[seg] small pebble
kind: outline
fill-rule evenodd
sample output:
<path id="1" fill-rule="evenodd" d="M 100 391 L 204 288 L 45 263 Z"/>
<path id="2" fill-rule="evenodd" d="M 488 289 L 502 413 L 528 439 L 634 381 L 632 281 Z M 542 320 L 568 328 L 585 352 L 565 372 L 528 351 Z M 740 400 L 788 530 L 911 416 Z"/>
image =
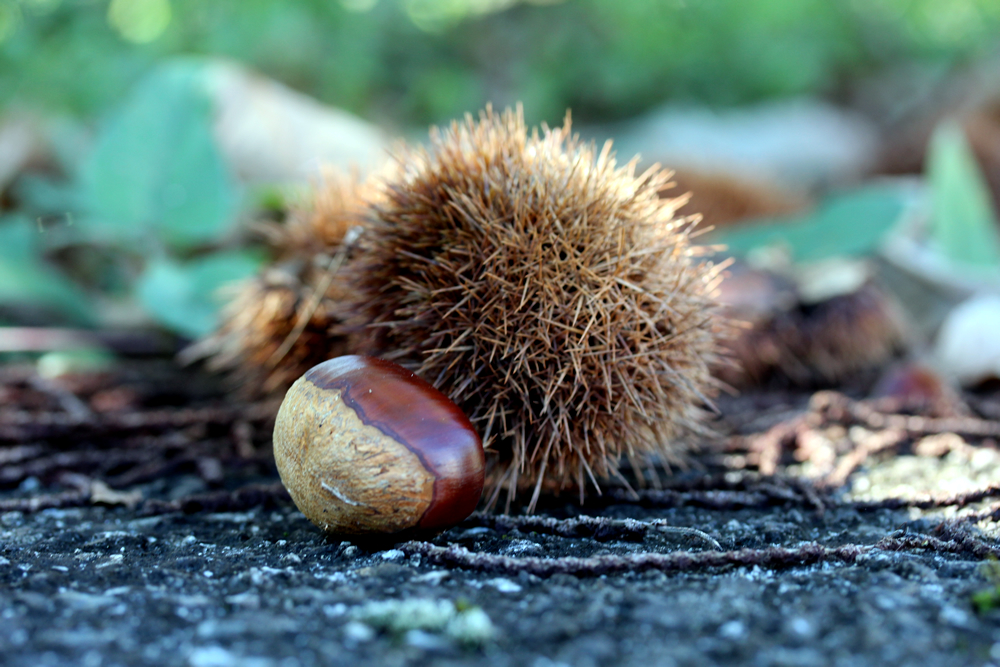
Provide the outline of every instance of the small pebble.
<path id="1" fill-rule="evenodd" d="M 522 587 L 518 584 L 508 579 L 500 578 L 495 578 L 484 582 L 485 584 L 490 586 L 503 593 L 516 593 L 521 591 Z"/>
<path id="2" fill-rule="evenodd" d="M 719 635 L 724 638 L 736 640 L 742 638 L 746 633 L 746 628 L 742 621 L 738 620 L 732 620 L 723 624 L 719 629 Z"/>
<path id="3" fill-rule="evenodd" d="M 800 617 L 795 617 L 789 624 L 789 628 L 792 633 L 800 637 L 812 637 L 813 632 L 811 623 L 807 619 Z"/>
<path id="4" fill-rule="evenodd" d="M 365 623 L 357 621 L 351 621 L 343 626 L 344 637 L 346 641 L 356 643 L 363 643 L 372 640 L 375 636 L 375 630 Z"/>
<path id="5" fill-rule="evenodd" d="M 404 643 L 409 646 L 429 651 L 436 651 L 451 649 L 451 643 L 446 639 L 440 635 L 433 634 L 420 629 L 414 629 L 406 632 L 404 636 Z"/>

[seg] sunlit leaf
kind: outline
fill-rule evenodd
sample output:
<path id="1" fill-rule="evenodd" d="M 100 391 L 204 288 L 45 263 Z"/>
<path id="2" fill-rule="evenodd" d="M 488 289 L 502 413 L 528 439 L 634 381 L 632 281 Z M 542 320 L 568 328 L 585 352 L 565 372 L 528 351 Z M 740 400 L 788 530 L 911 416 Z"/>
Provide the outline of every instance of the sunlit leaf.
<path id="1" fill-rule="evenodd" d="M 926 169 L 931 188 L 932 209 L 931 228 L 931 240 L 943 255 L 955 262 L 978 267 L 1000 267 L 1000 233 L 988 186 L 961 127 L 953 122 L 944 122 L 936 129 L 930 143 Z"/>
<path id="2" fill-rule="evenodd" d="M 22 216 L 0 217 L 0 304 L 42 306 L 64 314 L 79 324 L 93 324 L 94 317 L 88 306 L 88 299 L 82 291 L 43 260 L 39 240 L 41 233 L 33 222 Z"/>
<path id="3" fill-rule="evenodd" d="M 218 253 L 185 263 L 166 258 L 152 260 L 136 286 L 139 301 L 152 317 L 168 328 L 187 337 L 194 338 L 207 334 L 215 328 L 220 308 L 225 301 L 222 289 L 225 285 L 254 275 L 262 263 L 262 256 L 249 251 L 231 251 Z"/>
<path id="4" fill-rule="evenodd" d="M 880 184 L 866 187 L 828 199 L 809 214 L 780 220 L 752 222 L 720 230 L 712 235 L 711 242 L 725 244 L 733 254 L 744 254 L 758 248 L 779 246 L 787 250 L 793 260 L 800 262 L 812 262 L 836 256 L 861 256 L 872 254 L 878 247 L 884 235 L 899 219 L 906 205 L 908 194 L 897 186 Z"/>
<path id="5" fill-rule="evenodd" d="M 209 102 L 201 79 L 202 66 L 196 61 L 181 60 L 158 68 L 140 83 L 117 113 L 102 127 L 93 150 L 82 169 L 83 200 L 87 210 L 87 223 L 103 236 L 125 239 L 143 238 L 153 232 L 174 248 L 184 248 L 216 240 L 229 230 L 235 219 L 237 201 L 234 183 L 213 140 Z"/>

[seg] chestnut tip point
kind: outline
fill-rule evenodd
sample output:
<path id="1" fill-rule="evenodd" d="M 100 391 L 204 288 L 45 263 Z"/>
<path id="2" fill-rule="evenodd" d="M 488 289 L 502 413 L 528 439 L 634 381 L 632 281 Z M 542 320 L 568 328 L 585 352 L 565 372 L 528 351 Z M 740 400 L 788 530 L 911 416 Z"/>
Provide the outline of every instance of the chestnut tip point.
<path id="1" fill-rule="evenodd" d="M 324 532 L 359 535 L 441 530 L 459 523 L 476 508 L 483 491 L 485 458 L 481 440 L 465 414 L 443 394 L 421 378 L 392 362 L 365 356 L 345 356 L 328 360 L 307 371 L 288 391 L 278 413 L 274 431 L 274 455 L 281 478 L 298 508 Z"/>

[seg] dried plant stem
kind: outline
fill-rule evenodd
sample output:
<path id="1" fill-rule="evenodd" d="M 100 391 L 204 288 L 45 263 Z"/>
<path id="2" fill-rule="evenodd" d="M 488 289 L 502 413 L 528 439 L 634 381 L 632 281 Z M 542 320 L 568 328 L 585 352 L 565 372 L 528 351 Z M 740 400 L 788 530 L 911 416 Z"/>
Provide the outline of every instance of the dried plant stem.
<path id="1" fill-rule="evenodd" d="M 512 557 L 472 552 L 461 546 L 440 547 L 426 542 L 411 541 L 397 547 L 408 555 L 419 555 L 428 562 L 438 565 L 508 575 L 516 575 L 522 572 L 542 577 L 560 574 L 587 577 L 654 570 L 669 573 L 711 570 L 733 567 L 754 566 L 776 570 L 812 565 L 821 562 L 853 563 L 858 557 L 876 548 L 871 546 L 850 546 L 831 548 L 816 544 L 810 544 L 790 549 L 783 548 L 751 549 L 723 552 L 718 551 L 655 553 L 554 558 Z"/>
<path id="2" fill-rule="evenodd" d="M 72 437 L 120 434 L 140 431 L 144 432 L 174 430 L 196 425 L 230 424 L 237 419 L 253 421 L 271 420 L 276 409 L 274 402 L 263 402 L 258 404 L 167 410 L 155 410 L 83 417 L 63 412 L 42 412 L 22 410 L 11 410 L 0 413 L 0 441 L 17 442 Z"/>
<path id="3" fill-rule="evenodd" d="M 182 512 L 188 514 L 202 512 L 229 512 L 244 511 L 257 507 L 271 507 L 292 502 L 282 483 L 248 485 L 232 491 L 222 491 L 192 495 L 172 501 L 146 500 L 139 509 L 141 515 L 155 515 Z"/>
<path id="4" fill-rule="evenodd" d="M 489 526 L 499 531 L 508 531 L 514 529 L 552 534 L 564 537 L 587 537 L 603 541 L 614 540 L 640 542 L 651 532 L 673 533 L 699 539 L 720 551 L 722 547 L 717 540 L 703 531 L 694 528 L 670 526 L 663 520 L 647 522 L 630 519 L 612 519 L 605 517 L 580 516 L 562 520 L 546 517 L 534 516 L 487 515 L 482 513 L 472 519 L 481 525 Z"/>
<path id="5" fill-rule="evenodd" d="M 846 423 L 855 422 L 876 430 L 888 429 L 905 432 L 912 436 L 919 436 L 946 433 L 954 433 L 960 436 L 975 438 L 1000 438 L 1000 422 L 969 417 L 931 418 L 927 417 L 881 413 L 865 401 L 855 401 L 837 392 L 824 391 L 815 393 L 810 403 L 810 410 L 822 418 L 833 422 Z"/>

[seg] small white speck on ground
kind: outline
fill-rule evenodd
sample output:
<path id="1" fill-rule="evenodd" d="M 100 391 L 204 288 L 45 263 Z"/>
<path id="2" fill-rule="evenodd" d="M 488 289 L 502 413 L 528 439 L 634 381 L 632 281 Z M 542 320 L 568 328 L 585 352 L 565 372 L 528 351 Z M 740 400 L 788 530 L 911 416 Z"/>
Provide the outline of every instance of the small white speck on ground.
<path id="1" fill-rule="evenodd" d="M 802 617 L 796 617 L 790 621 L 789 628 L 792 633 L 800 637 L 811 637 L 813 634 L 812 624 L 806 619 Z"/>
<path id="2" fill-rule="evenodd" d="M 743 638 L 746 633 L 746 627 L 742 621 L 734 619 L 721 625 L 718 632 L 721 637 L 734 640 Z"/>
<path id="3" fill-rule="evenodd" d="M 482 582 L 486 585 L 490 586 L 503 593 L 516 593 L 522 591 L 522 586 L 508 579 L 502 578 L 495 578 Z"/>
<path id="4" fill-rule="evenodd" d="M 351 621 L 343 626 L 344 637 L 347 642 L 352 643 L 363 643 L 372 640 L 375 636 L 375 631 L 371 626 L 359 621 Z"/>
<path id="5" fill-rule="evenodd" d="M 440 635 L 430 633 L 423 630 L 414 629 L 406 632 L 403 639 L 404 643 L 409 646 L 429 651 L 449 649 L 452 643 Z"/>
<path id="6" fill-rule="evenodd" d="M 324 614 L 329 618 L 333 618 L 343 616 L 347 611 L 347 605 L 343 603 L 338 603 L 331 605 L 324 605 L 323 610 Z"/>
<path id="7" fill-rule="evenodd" d="M 436 585 L 450 576 L 450 572 L 443 570 L 435 570 L 422 574 L 418 575 L 412 578 L 412 582 L 423 583 L 427 583 L 432 585 Z"/>
<path id="8" fill-rule="evenodd" d="M 542 546 L 535 542 L 528 540 L 515 540 L 502 549 L 502 553 L 506 555 L 518 555 L 533 552 L 539 552 L 543 550 Z"/>

